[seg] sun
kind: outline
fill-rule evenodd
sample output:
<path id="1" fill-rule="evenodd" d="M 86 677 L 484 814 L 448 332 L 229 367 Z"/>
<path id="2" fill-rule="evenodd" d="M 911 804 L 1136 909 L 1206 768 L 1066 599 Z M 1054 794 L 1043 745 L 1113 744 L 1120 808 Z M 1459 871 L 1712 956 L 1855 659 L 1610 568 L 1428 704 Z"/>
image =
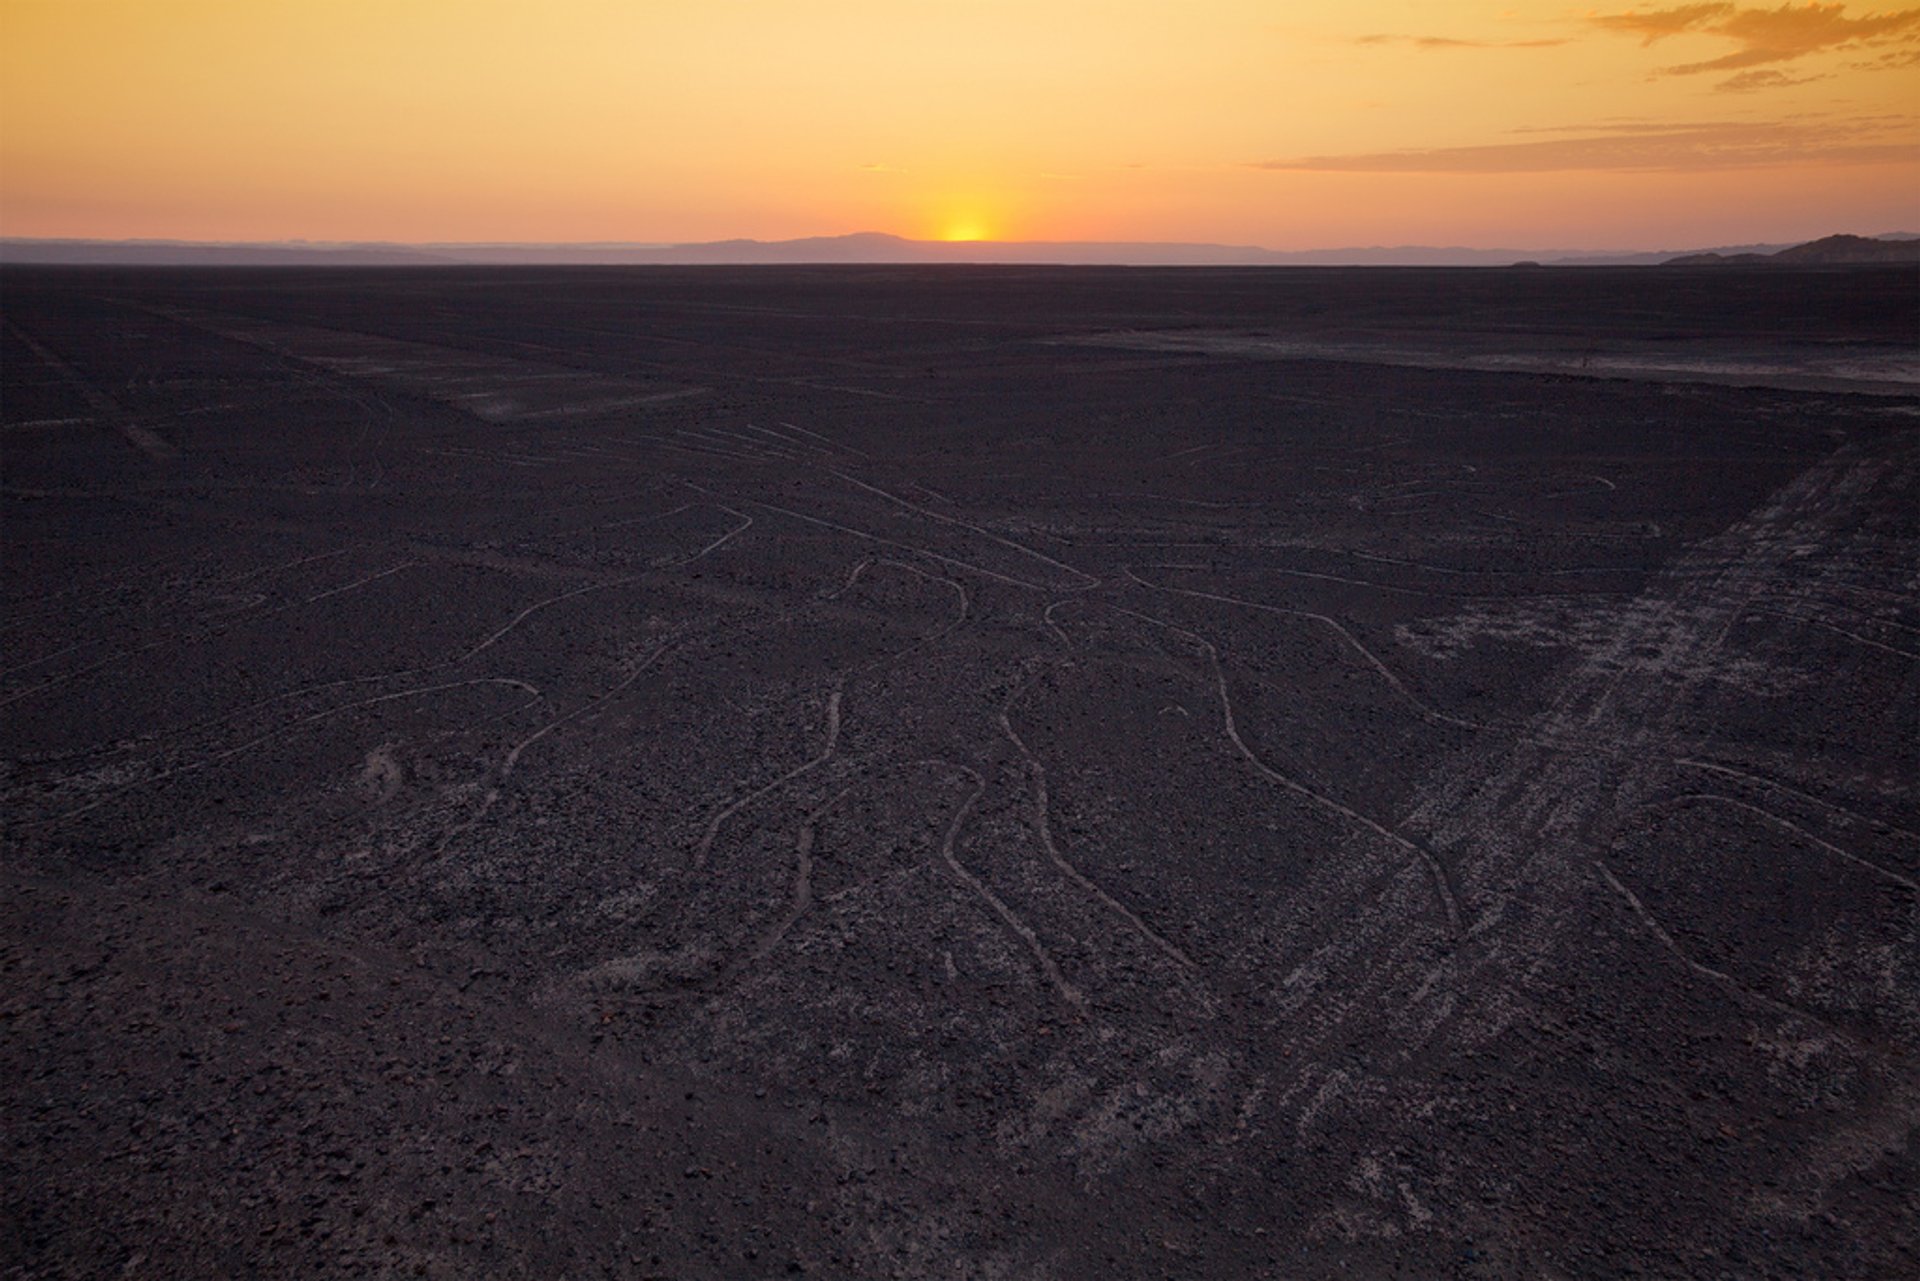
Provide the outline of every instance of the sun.
<path id="1" fill-rule="evenodd" d="M 949 242 L 968 242 L 989 239 L 989 233 L 981 220 L 971 216 L 959 216 L 948 221 L 941 234 L 942 239 Z"/>

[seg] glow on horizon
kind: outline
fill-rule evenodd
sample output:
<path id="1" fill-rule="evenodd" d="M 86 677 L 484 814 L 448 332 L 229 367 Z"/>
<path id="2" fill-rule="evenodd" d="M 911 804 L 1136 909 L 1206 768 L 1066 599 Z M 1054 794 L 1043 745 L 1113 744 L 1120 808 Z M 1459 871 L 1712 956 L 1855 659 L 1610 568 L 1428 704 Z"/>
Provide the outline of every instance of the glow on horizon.
<path id="1" fill-rule="evenodd" d="M 981 220 L 974 218 L 962 216 L 947 223 L 939 238 L 949 242 L 976 242 L 994 239 L 989 233 Z"/>
<path id="2" fill-rule="evenodd" d="M 1554 248 L 1652 248 L 1920 229 L 1920 4 L 1610 2 L 1585 11 L 1539 0 L 1309 0 L 1282 7 L 1256 0 L 817 0 L 804 6 L 765 0 L 410 0 L 0 0 L 0 235 L 112 238 L 660 242 L 884 232 L 935 239 L 1210 241 L 1281 248 L 1408 243 Z"/>

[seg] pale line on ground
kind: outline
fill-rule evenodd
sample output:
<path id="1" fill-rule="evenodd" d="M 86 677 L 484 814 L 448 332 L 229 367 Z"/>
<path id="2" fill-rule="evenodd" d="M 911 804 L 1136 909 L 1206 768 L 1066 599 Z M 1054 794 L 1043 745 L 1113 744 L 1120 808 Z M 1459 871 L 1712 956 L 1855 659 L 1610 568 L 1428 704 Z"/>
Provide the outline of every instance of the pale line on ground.
<path id="1" fill-rule="evenodd" d="M 1719 763 L 1690 758 L 1675 758 L 1674 763 L 1681 766 L 1710 771 L 1754 783 L 1762 787 L 1796 796 L 1851 819 L 1920 842 L 1920 834 L 1891 823 L 1854 811 L 1801 789 Z"/>
<path id="2" fill-rule="evenodd" d="M 945 761 L 929 760 L 920 763 L 964 773 L 975 782 L 975 787 L 956 812 L 946 829 L 941 849 L 942 858 L 956 877 L 986 903 L 1010 930 L 1025 943 L 1042 972 L 1061 998 L 1075 1008 L 1085 1012 L 1086 999 L 1064 976 L 1033 930 L 978 877 L 963 866 L 955 854 L 955 843 L 966 819 L 985 790 L 986 782 L 978 772 L 967 766 Z"/>
<path id="3" fill-rule="evenodd" d="M 944 564 L 997 581 L 1036 591 L 1049 591 L 1044 585 L 1016 578 L 990 570 L 910 544 L 901 542 L 760 500 L 739 500 L 745 505 L 754 506 L 875 543 L 896 548 Z"/>
<path id="4" fill-rule="evenodd" d="M 832 474 L 849 483 L 905 509 L 938 521 L 970 530 L 1014 551 L 1034 558 L 1064 571 L 1085 582 L 1088 589 L 1100 586 L 1100 580 L 1074 567 L 1057 560 L 1031 547 L 1001 536 L 979 525 L 929 510 L 833 468 Z"/>
<path id="5" fill-rule="evenodd" d="M 1451 931 L 1456 937 L 1462 933 L 1458 905 L 1442 865 L 1431 850 L 1339 802 L 1323 795 L 1270 767 L 1246 743 L 1239 733 L 1233 714 L 1229 691 L 1217 648 L 1204 637 L 1158 618 L 1110 604 L 1109 608 L 1189 638 L 1202 647 L 1209 659 L 1223 713 L 1225 733 L 1240 753 L 1263 777 L 1313 804 L 1366 828 L 1421 859 L 1428 869 Z"/>
<path id="6" fill-rule="evenodd" d="M 409 559 L 392 567 L 347 584 L 328 590 L 293 604 L 297 605 L 311 604 L 360 587 L 406 569 L 418 566 L 423 562 Z"/>
<path id="7" fill-rule="evenodd" d="M 1594 857 L 1591 861 L 1604 880 L 1629 906 L 1634 914 L 1668 951 L 1690 970 L 1712 982 L 1740 1002 L 1751 1002 L 1782 1016 L 1810 1022 L 1828 1031 L 1837 1031 L 1818 1017 L 1750 989 L 1726 973 L 1697 961 L 1685 951 L 1632 890 L 1619 880 L 1600 858 Z"/>
<path id="8" fill-rule="evenodd" d="M 851 784 L 805 815 L 797 834 L 795 850 L 796 868 L 792 904 L 787 914 L 754 951 L 752 959 L 759 960 L 771 953 L 812 905 L 811 877 L 813 865 L 812 852 L 820 819 L 852 790 Z"/>
<path id="9" fill-rule="evenodd" d="M 915 575 L 931 582 L 943 583 L 953 588 L 959 594 L 959 611 L 957 616 L 948 626 L 917 641 L 910 649 L 942 636 L 964 624 L 969 616 L 971 604 L 970 594 L 964 585 L 954 579 L 941 575 L 934 574 L 907 563 L 889 558 L 877 558 L 876 563 L 883 564 Z M 893 656 L 896 660 L 907 652 L 902 650 L 902 654 Z"/>
<path id="10" fill-rule="evenodd" d="M 1705 801 L 1728 805 L 1746 811 L 1795 834 L 1844 861 L 1857 865 L 1882 878 L 1920 893 L 1920 884 L 1906 876 L 1831 843 L 1779 815 L 1737 799 L 1719 794 L 1702 792 L 1685 794 L 1657 803 L 1662 806 L 1671 806 L 1690 801 Z"/>
<path id="11" fill-rule="evenodd" d="M 1778 617 L 1813 625 L 1826 629 L 1862 645 L 1907 658 L 1920 659 L 1920 652 L 1910 651 L 1875 640 L 1815 617 L 1762 606 L 1749 604 L 1744 608 L 1746 612 Z"/>
<path id="12" fill-rule="evenodd" d="M 1180 949 L 1151 928 L 1135 913 L 1083 874 L 1058 848 L 1051 834 L 1046 769 L 1013 728 L 1008 713 L 1012 697 L 997 713 L 1003 732 L 1023 757 L 1032 778 L 1037 830 L 1043 849 L 1059 871 L 1126 921 L 1142 936 L 1181 967 L 1194 971 L 1194 962 Z"/>
<path id="13" fill-rule="evenodd" d="M 1 708 L 46 689 L 72 681 L 165 645 L 199 639 L 214 632 L 214 628 L 204 627 L 199 631 L 166 637 L 132 649 L 118 651 L 87 666 L 54 676 L 0 699 Z M 378 573 L 305 599 L 293 601 L 250 615 L 239 616 L 241 621 L 251 624 L 346 591 L 352 590 L 423 562 L 410 560 Z M 237 615 L 218 615 L 217 619 L 230 619 Z"/>
<path id="14" fill-rule="evenodd" d="M 760 798 L 823 764 L 833 756 L 841 726 L 841 704 L 843 693 L 843 682 L 836 682 L 828 701 L 826 711 L 826 742 L 820 753 L 758 788 L 742 796 L 715 815 L 708 825 L 694 853 L 692 865 L 696 868 L 705 868 L 721 826 L 728 818 Z"/>
<path id="15" fill-rule="evenodd" d="M 1069 650 L 1074 648 L 1073 642 L 1066 632 L 1057 624 L 1053 620 L 1053 614 L 1055 610 L 1064 605 L 1074 603 L 1072 597 L 1051 602 L 1045 609 L 1042 616 L 1043 624 L 1052 631 Z"/>
<path id="16" fill-rule="evenodd" d="M 98 413 L 109 421 L 128 443 L 155 460 L 166 461 L 178 457 L 179 449 L 151 430 L 132 421 L 121 407 L 97 388 L 76 369 L 47 348 L 13 322 L 8 321 L 4 324 L 24 345 L 59 375 L 71 383 L 80 394 Z"/>
<path id="17" fill-rule="evenodd" d="M 769 438 L 789 448 L 796 446 L 803 449 L 833 457 L 833 451 L 823 445 L 808 441 L 797 441 L 774 430 L 749 423 L 743 424 L 747 430 Z"/>
<path id="18" fill-rule="evenodd" d="M 554 595 L 528 606 L 507 623 L 451 663 L 465 663 L 500 640 L 531 615 L 559 602 L 584 594 L 606 590 L 635 582 L 645 575 L 635 575 L 606 582 L 588 584 Z"/>
<path id="19" fill-rule="evenodd" d="M 83 814 L 128 792 L 160 782 L 172 777 L 196 772 L 308 725 L 352 711 L 396 700 L 422 696 L 447 690 L 485 684 L 501 684 L 527 691 L 537 703 L 542 697 L 540 690 L 528 682 L 506 677 L 482 677 L 382 695 L 339 706 L 307 716 L 190 764 L 179 766 L 133 782 L 102 795 L 85 805 L 31 825 L 56 823 Z"/>
<path id="20" fill-rule="evenodd" d="M 1384 680 L 1424 717 L 1470 730 L 1481 731 L 1499 728 L 1484 723 L 1469 721 L 1443 713 L 1422 701 L 1371 651 L 1336 620 L 1327 615 L 1265 604 L 1220 594 L 1145 582 L 1123 566 L 1122 572 L 1134 582 L 1145 588 L 1237 605 L 1260 611 L 1319 622 L 1331 628 L 1369 663 Z"/>
<path id="21" fill-rule="evenodd" d="M 851 452 L 863 457 L 871 458 L 871 455 L 855 446 L 849 445 L 824 435 L 782 420 L 776 420 L 776 425 L 780 426 L 824 442 L 837 448 Z"/>

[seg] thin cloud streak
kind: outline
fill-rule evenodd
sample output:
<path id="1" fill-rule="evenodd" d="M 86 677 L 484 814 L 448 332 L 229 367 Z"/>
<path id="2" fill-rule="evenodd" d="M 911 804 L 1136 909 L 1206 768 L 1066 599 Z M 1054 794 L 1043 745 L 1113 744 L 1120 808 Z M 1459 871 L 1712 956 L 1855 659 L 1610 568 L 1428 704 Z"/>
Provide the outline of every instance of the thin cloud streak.
<path id="1" fill-rule="evenodd" d="M 1665 68 L 1662 74 L 1683 75 L 1740 70 L 1797 60 L 1829 49 L 1903 43 L 1920 35 L 1920 9 L 1910 8 L 1848 17 L 1845 3 L 1793 5 L 1788 3 L 1776 9 L 1747 8 L 1731 3 L 1698 3 L 1662 9 L 1596 15 L 1588 20 L 1602 30 L 1639 37 L 1644 47 L 1681 35 L 1706 35 L 1735 41 L 1740 47 L 1720 57 Z"/>
<path id="2" fill-rule="evenodd" d="M 1261 162 L 1253 167 L 1279 171 L 1490 174 L 1580 171 L 1685 172 L 1813 165 L 1911 163 L 1920 158 L 1920 145 L 1888 137 L 1888 130 L 1867 125 L 1724 122 L 1700 126 L 1644 126 L 1602 127 L 1583 136 L 1480 145 L 1304 157 Z"/>
<path id="3" fill-rule="evenodd" d="M 1773 68 L 1744 70 L 1715 85 L 1715 92 L 1740 93 L 1790 87 L 1827 78 L 1819 75 L 1795 76 Z"/>
<path id="4" fill-rule="evenodd" d="M 1365 45 L 1402 44 L 1424 49 L 1524 49 L 1557 47 L 1571 43 L 1569 39 L 1559 38 L 1521 40 L 1480 40 L 1428 35 L 1371 34 L 1355 38 L 1355 43 Z"/>

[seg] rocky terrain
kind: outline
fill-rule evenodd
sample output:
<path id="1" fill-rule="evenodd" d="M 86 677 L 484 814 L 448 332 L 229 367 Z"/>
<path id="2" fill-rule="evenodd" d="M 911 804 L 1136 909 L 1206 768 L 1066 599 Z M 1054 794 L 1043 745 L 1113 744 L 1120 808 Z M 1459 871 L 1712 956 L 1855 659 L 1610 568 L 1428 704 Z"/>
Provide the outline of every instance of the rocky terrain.
<path id="1" fill-rule="evenodd" d="M 0 1272 L 8 1276 L 757 1277 L 1899 1277 L 1920 1269 L 1920 374 L 1920 293 L 1910 269 L 1715 272 L 801 269 L 177 271 L 10 269 L 0 275 L 0 1119 Z"/>

